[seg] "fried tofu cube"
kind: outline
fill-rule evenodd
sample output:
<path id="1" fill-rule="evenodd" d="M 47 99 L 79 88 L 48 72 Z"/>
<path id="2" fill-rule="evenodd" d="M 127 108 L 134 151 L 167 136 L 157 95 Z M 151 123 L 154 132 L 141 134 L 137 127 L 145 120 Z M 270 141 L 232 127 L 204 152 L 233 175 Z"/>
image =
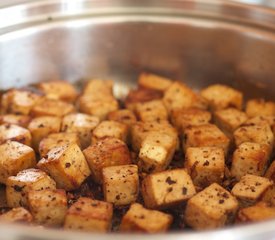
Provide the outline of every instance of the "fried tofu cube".
<path id="1" fill-rule="evenodd" d="M 129 130 L 128 126 L 122 123 L 114 121 L 109 121 L 108 120 L 101 122 L 94 130 L 92 136 L 92 144 L 94 144 L 101 139 L 108 137 L 113 137 L 121 140 L 125 142 L 128 142 L 128 136 Z"/>
<path id="2" fill-rule="evenodd" d="M 205 108 L 205 106 L 200 107 L 199 106 L 203 104 L 197 94 L 192 90 L 184 84 L 180 82 L 173 82 L 164 93 L 163 101 L 169 113 L 170 113 L 174 110 L 198 106 L 199 108 Z"/>
<path id="3" fill-rule="evenodd" d="M 32 145 L 35 150 L 38 151 L 39 145 L 39 144 L 43 138 L 47 137 L 49 134 L 53 133 L 57 133 L 60 131 L 61 125 L 61 120 L 59 117 L 47 116 L 43 116 L 41 117 L 33 118 L 30 123 L 28 127 L 28 128 L 31 133 L 32 137 Z"/>
<path id="4" fill-rule="evenodd" d="M 245 208 L 240 209 L 239 213 L 238 211 L 237 221 L 240 222 L 246 223 L 257 222 L 271 219 L 275 218 L 275 207 L 272 207 L 267 204 L 263 202 L 260 202 L 256 204 L 256 205 Z"/>
<path id="5" fill-rule="evenodd" d="M 64 117 L 62 121 L 62 126 L 61 131 L 67 132 L 70 133 L 77 133 L 81 143 L 81 145 L 83 149 L 87 147 L 91 144 L 91 138 L 93 130 L 94 130 L 99 123 L 99 118 L 95 116 L 91 116 L 86 114 L 78 113 L 74 113 L 76 114 L 70 114 Z"/>
<path id="6" fill-rule="evenodd" d="M 83 89 L 83 94 L 86 95 L 95 96 L 100 95 L 104 96 L 105 95 L 113 95 L 113 92 L 114 82 L 111 80 L 91 79 L 93 80 L 89 80 L 85 85 Z"/>
<path id="7" fill-rule="evenodd" d="M 173 220 L 173 217 L 169 214 L 164 213 L 156 210 L 150 210 L 143 207 L 140 203 L 135 203 L 130 206 L 130 208 L 124 216 L 123 215 L 122 221 L 120 227 L 120 231 L 125 232 L 130 232 L 151 233 L 155 233 L 166 232 L 169 228 Z"/>
<path id="8" fill-rule="evenodd" d="M 46 172 L 56 181 L 58 188 L 64 189 L 70 191 L 68 190 L 73 190 L 78 188 L 82 183 L 91 173 L 87 162 L 81 150 L 77 144 L 73 143 L 71 144 L 53 148 L 54 149 L 50 150 L 46 156 L 38 162 L 37 166 L 41 169 Z"/>
<path id="9" fill-rule="evenodd" d="M 254 175 L 248 174 L 241 178 L 239 182 L 235 184 L 231 192 L 239 201 L 241 206 L 243 207 L 247 207 L 252 205 L 256 203 L 263 195 L 268 189 L 272 187 L 273 183 L 272 181 L 266 178 Z"/>
<path id="10" fill-rule="evenodd" d="M 166 169 L 170 163 L 173 157 L 177 147 L 177 139 L 165 133 L 161 132 L 149 132 L 142 143 L 141 148 L 139 154 L 139 165 L 143 171 L 148 172 L 157 172 L 162 171 Z"/>
<path id="11" fill-rule="evenodd" d="M 30 211 L 34 219 L 34 223 L 41 224 L 46 226 L 57 227 L 63 225 L 65 217 L 67 210 L 67 201 L 66 192 L 63 190 L 52 190 L 46 189 L 39 191 L 30 191 L 27 196 L 27 204 Z"/>
<path id="12" fill-rule="evenodd" d="M 77 144 L 79 147 L 81 146 L 79 138 L 77 134 L 75 133 L 71 133 L 59 132 L 61 133 L 56 133 L 50 134 L 45 138 L 40 141 L 39 148 L 39 152 L 41 157 L 45 157 L 50 150 L 56 147 L 64 146 L 65 145 L 69 145 L 73 143 Z"/>
<path id="13" fill-rule="evenodd" d="M 155 100 L 158 100 L 162 98 L 163 97 L 163 93 L 157 90 L 141 88 L 140 89 L 132 90 L 131 89 L 126 97 L 125 102 L 125 104 L 126 108 L 132 111 L 135 111 L 136 105 L 139 103 L 143 103 Z"/>
<path id="14" fill-rule="evenodd" d="M 149 73 L 144 72 L 140 74 L 138 78 L 138 85 L 143 88 L 146 88 L 160 91 L 164 92 L 172 83 L 172 80 L 169 79 L 164 77 Z"/>
<path id="15" fill-rule="evenodd" d="M 228 223 L 232 222 L 237 211 L 238 207 L 238 202 L 235 197 L 231 195 L 228 191 L 215 182 L 202 191 L 198 193 L 190 199 L 188 200 L 185 212 L 185 223 L 194 229 L 199 230 L 213 229 L 225 226 Z"/>
<path id="16" fill-rule="evenodd" d="M 142 143 L 146 137 L 150 132 L 154 132 L 165 133 L 175 139 L 176 139 L 177 143 L 177 148 L 179 144 L 178 135 L 178 134 L 175 128 L 166 121 L 162 121 L 158 122 L 137 122 L 131 127 L 131 131 L 130 135 L 131 139 L 131 143 L 132 147 L 135 152 L 139 152 Z"/>
<path id="17" fill-rule="evenodd" d="M 148 175 L 142 182 L 142 194 L 145 205 L 145 207 L 152 209 L 163 209 L 171 207 L 183 202 L 184 202 L 196 194 L 196 190 L 191 178 L 185 169 L 174 169 Z"/>
<path id="18" fill-rule="evenodd" d="M 80 230 L 94 232 L 106 232 L 110 230 L 112 222 L 113 208 L 112 204 L 105 202 L 91 199 L 85 197 L 81 197 L 70 207 L 65 218 L 65 222 L 64 227 L 66 229 Z"/>
<path id="19" fill-rule="evenodd" d="M 26 90 L 14 89 L 5 93 L 2 97 L 1 104 L 2 109 L 1 107 L 2 112 L 7 113 L 20 114 L 25 115 L 29 115 L 29 114 L 31 110 L 40 100 L 42 96 L 39 94 Z"/>
<path id="20" fill-rule="evenodd" d="M 126 144 L 122 141 L 118 139 L 109 137 L 98 141 L 83 151 L 83 153 L 88 163 L 92 173 L 93 180 L 98 183 L 102 183 L 102 169 L 106 167 L 114 166 L 125 165 L 131 164 L 131 158 L 129 150 Z"/>
<path id="21" fill-rule="evenodd" d="M 56 189 L 56 185 L 55 181 L 51 178 L 44 172 L 38 169 L 36 169 L 30 168 L 32 169 L 27 169 L 20 172 L 15 176 L 11 176 L 7 179 L 6 184 L 6 194 L 8 206 L 11 207 L 27 206 L 27 195 L 31 190 L 40 191 L 38 190 L 51 189 Z"/>
<path id="22" fill-rule="evenodd" d="M 227 136 L 232 137 L 234 131 L 241 125 L 245 122 L 246 122 L 248 118 L 246 114 L 246 113 L 234 108 L 229 108 L 220 110 L 214 112 L 214 121 L 215 123 Z"/>
<path id="23" fill-rule="evenodd" d="M 26 115 L 9 114 L 5 114 L 0 116 L 0 124 L 11 124 L 20 126 L 24 128 L 27 128 L 28 125 L 31 120 L 31 117 Z"/>
<path id="24" fill-rule="evenodd" d="M 27 129 L 16 125 L 10 124 L 3 124 L 1 125 L 0 126 L 0 143 L 3 143 L 7 141 L 16 141 L 29 146 L 32 146 L 32 137 L 30 131 Z"/>
<path id="25" fill-rule="evenodd" d="M 113 166 L 107 167 L 102 169 L 103 181 L 103 187 L 104 197 L 105 201 L 112 203 L 117 206 L 121 206 L 130 204 L 136 201 L 139 191 L 139 184 L 138 167 L 135 165 L 122 165 L 120 166 Z"/>
<path id="26" fill-rule="evenodd" d="M 171 118 L 172 124 L 177 128 L 179 132 L 182 132 L 186 127 L 191 126 L 195 126 L 207 124 L 210 122 L 211 118 L 211 113 L 205 110 L 204 110 L 197 108 L 186 108 L 188 109 L 183 109 L 172 111 Z"/>
<path id="27" fill-rule="evenodd" d="M 33 218 L 29 211 L 22 207 L 16 207 L 18 208 L 14 208 L 5 213 L 1 215 L 0 216 L 0 222 L 18 223 L 28 223 L 32 222 Z"/>
<path id="28" fill-rule="evenodd" d="M 84 113 L 95 116 L 99 117 L 101 121 L 106 119 L 109 113 L 115 111 L 119 109 L 119 104 L 118 102 L 113 96 L 109 95 L 96 96 L 86 95 L 82 95 L 79 99 L 79 108 L 82 113 Z"/>
<path id="29" fill-rule="evenodd" d="M 264 173 L 266 169 L 268 162 L 269 159 L 268 150 L 265 145 L 263 147 L 261 144 L 248 142 L 245 142 L 240 145 L 237 148 L 233 153 L 231 171 L 231 175 L 237 179 L 238 180 L 240 180 L 243 175 L 249 174 L 261 176 L 263 176 Z"/>
<path id="30" fill-rule="evenodd" d="M 78 94 L 75 87 L 71 84 L 69 82 L 58 80 L 54 81 L 44 82 L 42 82 L 37 85 L 38 89 L 45 94 L 46 97 L 50 99 L 61 100 L 63 101 L 72 103 L 75 102 L 76 98 L 77 98 Z"/>
<path id="31" fill-rule="evenodd" d="M 235 145 L 238 146 L 244 142 L 253 142 L 258 143 L 264 145 L 266 145 L 268 150 L 268 154 L 269 156 L 272 152 L 274 143 L 274 136 L 270 127 L 268 124 L 263 124 L 259 125 L 251 125 L 243 126 L 234 131 L 234 137 Z"/>
<path id="32" fill-rule="evenodd" d="M 75 112 L 75 108 L 72 104 L 59 100 L 50 99 L 44 98 L 35 105 L 32 109 L 30 114 L 34 117 L 47 116 L 49 116 L 62 117 L 71 113 Z"/>
<path id="33" fill-rule="evenodd" d="M 221 184 L 224 177 L 225 167 L 225 159 L 224 152 L 222 148 L 214 147 L 191 147 L 187 149 L 185 156 L 185 167 L 190 175 L 195 185 L 201 187 L 205 187 L 210 185 L 215 182 Z"/>
<path id="34" fill-rule="evenodd" d="M 108 120 L 120 122 L 127 125 L 127 126 L 131 126 L 132 124 L 136 123 L 137 120 L 135 115 L 131 110 L 127 109 L 121 109 L 109 113 L 107 118 Z"/>
<path id="35" fill-rule="evenodd" d="M 13 141 L 8 141 L 0 146 L 0 152 L 1 156 L 0 161 L 0 182 L 4 184 L 6 183 L 8 177 L 16 175 L 19 172 L 25 169 L 34 167 L 36 164 L 36 158 L 33 149 L 26 145 Z"/>
<path id="36" fill-rule="evenodd" d="M 243 94 L 239 91 L 228 86 L 219 84 L 215 84 L 207 87 L 201 91 L 201 96 L 207 101 L 209 105 L 211 110 L 214 111 L 223 109 L 231 107 L 237 108 L 237 109 L 241 110 L 243 103 Z"/>
<path id="37" fill-rule="evenodd" d="M 247 100 L 246 108 L 245 110 L 248 117 L 253 118 L 251 117 L 262 116 L 274 116 L 275 114 L 275 103 L 270 101 L 266 101 L 263 99 L 252 99 L 248 101 Z"/>
<path id="38" fill-rule="evenodd" d="M 135 111 L 137 116 L 139 120 L 146 122 L 147 121 L 155 121 L 168 120 L 168 113 L 162 101 L 160 100 L 154 100 L 152 101 L 151 101 L 143 103 L 138 103 L 136 106 Z"/>
<path id="39" fill-rule="evenodd" d="M 216 125 L 210 124 L 203 124 L 205 125 L 194 126 L 190 126 L 185 129 L 183 133 L 183 148 L 185 153 L 189 147 L 219 147 L 223 149 L 225 153 L 226 156 L 229 148 L 230 140 Z"/>

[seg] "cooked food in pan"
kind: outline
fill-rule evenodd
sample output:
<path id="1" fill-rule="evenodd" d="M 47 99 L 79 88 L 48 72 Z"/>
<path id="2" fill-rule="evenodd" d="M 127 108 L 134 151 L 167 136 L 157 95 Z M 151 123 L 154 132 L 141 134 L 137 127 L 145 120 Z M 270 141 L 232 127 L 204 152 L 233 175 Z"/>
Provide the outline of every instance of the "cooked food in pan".
<path id="1" fill-rule="evenodd" d="M 194 91 L 183 83 L 148 73 L 143 73 L 139 76 L 137 88 L 129 91 L 125 99 L 116 99 L 113 93 L 113 81 L 89 80 L 80 91 L 68 82 L 62 81 L 42 82 L 35 86 L 19 89 L 11 89 L 3 93 L 1 98 L 0 135 L 0 145 L 1 221 L 93 232 L 106 232 L 110 231 L 155 233 L 169 231 L 178 231 L 214 229 L 230 225 L 267 220 L 275 217 L 275 174 L 274 149 L 275 117 L 275 102 L 258 99 L 250 99 L 245 104 L 242 92 L 228 86 L 217 84 L 206 87 L 199 92 Z"/>

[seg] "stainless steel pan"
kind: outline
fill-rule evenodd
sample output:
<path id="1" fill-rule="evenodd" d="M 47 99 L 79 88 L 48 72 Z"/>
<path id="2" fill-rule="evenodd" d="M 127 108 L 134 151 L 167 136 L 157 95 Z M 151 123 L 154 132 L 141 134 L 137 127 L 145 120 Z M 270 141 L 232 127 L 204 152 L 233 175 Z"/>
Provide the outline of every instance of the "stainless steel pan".
<path id="1" fill-rule="evenodd" d="M 217 82 L 231 85 L 244 91 L 247 97 L 264 97 L 275 100 L 275 10 L 226 1 L 198 0 L 171 1 L 151 0 L 142 1 L 76 0 L 20 1 L 22 4 L 12 5 L 17 0 L 9 1 L 1 0 L 0 11 L 0 88 L 4 89 L 16 86 L 17 87 L 49 79 L 65 79 L 71 82 L 96 77 L 113 79 L 117 82 L 116 95 L 123 96 L 129 87 L 134 85 L 138 74 L 144 70 L 181 80 L 197 89 Z M 0 239 L 32 240 L 57 239 L 137 239 L 150 239 L 148 235 L 121 235 L 117 234 L 99 235 L 34 228 L 11 225 L 0 225 Z M 197 233 L 191 232 L 172 233 L 153 237 L 160 239 L 250 239 L 275 239 L 275 221 L 213 231 Z"/>

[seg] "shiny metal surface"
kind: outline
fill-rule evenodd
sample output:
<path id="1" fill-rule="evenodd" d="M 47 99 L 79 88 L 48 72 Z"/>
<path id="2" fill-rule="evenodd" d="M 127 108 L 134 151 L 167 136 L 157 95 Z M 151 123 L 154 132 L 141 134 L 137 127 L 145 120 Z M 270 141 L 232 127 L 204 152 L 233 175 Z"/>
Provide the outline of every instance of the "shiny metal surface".
<path id="1" fill-rule="evenodd" d="M 9 1 L 2 1 L 0 11 L 0 88 L 18 87 L 44 80 L 55 79 L 65 79 L 72 82 L 95 77 L 114 79 L 118 84 L 116 91 L 118 96 L 124 95 L 128 87 L 134 85 L 138 74 L 144 70 L 150 71 L 183 81 L 197 89 L 216 82 L 229 84 L 244 91 L 247 97 L 258 96 L 274 99 L 275 83 L 275 10 L 252 6 L 246 6 L 235 2 L 212 0 L 206 0 L 134 1 L 120 0 L 116 1 L 100 0 L 48 0 L 26 1 L 16 6 Z M 202 233 L 178 233 L 157 236 L 158 239 L 222 239 L 275 239 L 275 221 Z M 128 239 L 129 235 L 100 235 L 66 232 L 36 228 L 20 227 L 0 225 L 0 240 L 15 239 L 19 240 L 46 239 Z M 141 239 L 138 234 L 130 239 Z M 149 239 L 149 236 L 142 236 L 142 240 Z"/>

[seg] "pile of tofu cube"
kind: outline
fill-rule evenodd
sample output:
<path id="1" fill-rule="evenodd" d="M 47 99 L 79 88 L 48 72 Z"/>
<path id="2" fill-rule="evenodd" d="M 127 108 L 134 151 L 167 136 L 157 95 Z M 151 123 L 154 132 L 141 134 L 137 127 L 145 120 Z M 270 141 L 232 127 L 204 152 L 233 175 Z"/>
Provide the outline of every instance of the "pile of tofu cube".
<path id="1" fill-rule="evenodd" d="M 87 82 L 81 91 L 77 90 L 74 85 L 64 81 L 43 82 L 27 88 L 7 90 L 1 97 L 0 134 L 0 191 L 1 209 L 0 222 L 18 222 L 32 225 L 83 231 L 100 232 L 110 231 L 156 233 L 182 229 L 206 230 L 219 228 L 229 225 L 267 220 L 275 217 L 275 163 L 274 159 L 275 103 L 261 99 L 251 99 L 244 103 L 242 92 L 231 87 L 219 84 L 211 85 L 198 92 L 191 89 L 182 82 L 169 79 L 149 73 L 143 73 L 139 75 L 137 88 L 130 90 L 125 99 L 118 101 L 113 94 L 114 83 L 109 80 L 94 79 Z M 90 194 L 73 194 L 84 186 L 97 186 L 99 194 L 90 189 Z M 120 216 L 118 226 L 113 226 L 118 213 Z"/>

